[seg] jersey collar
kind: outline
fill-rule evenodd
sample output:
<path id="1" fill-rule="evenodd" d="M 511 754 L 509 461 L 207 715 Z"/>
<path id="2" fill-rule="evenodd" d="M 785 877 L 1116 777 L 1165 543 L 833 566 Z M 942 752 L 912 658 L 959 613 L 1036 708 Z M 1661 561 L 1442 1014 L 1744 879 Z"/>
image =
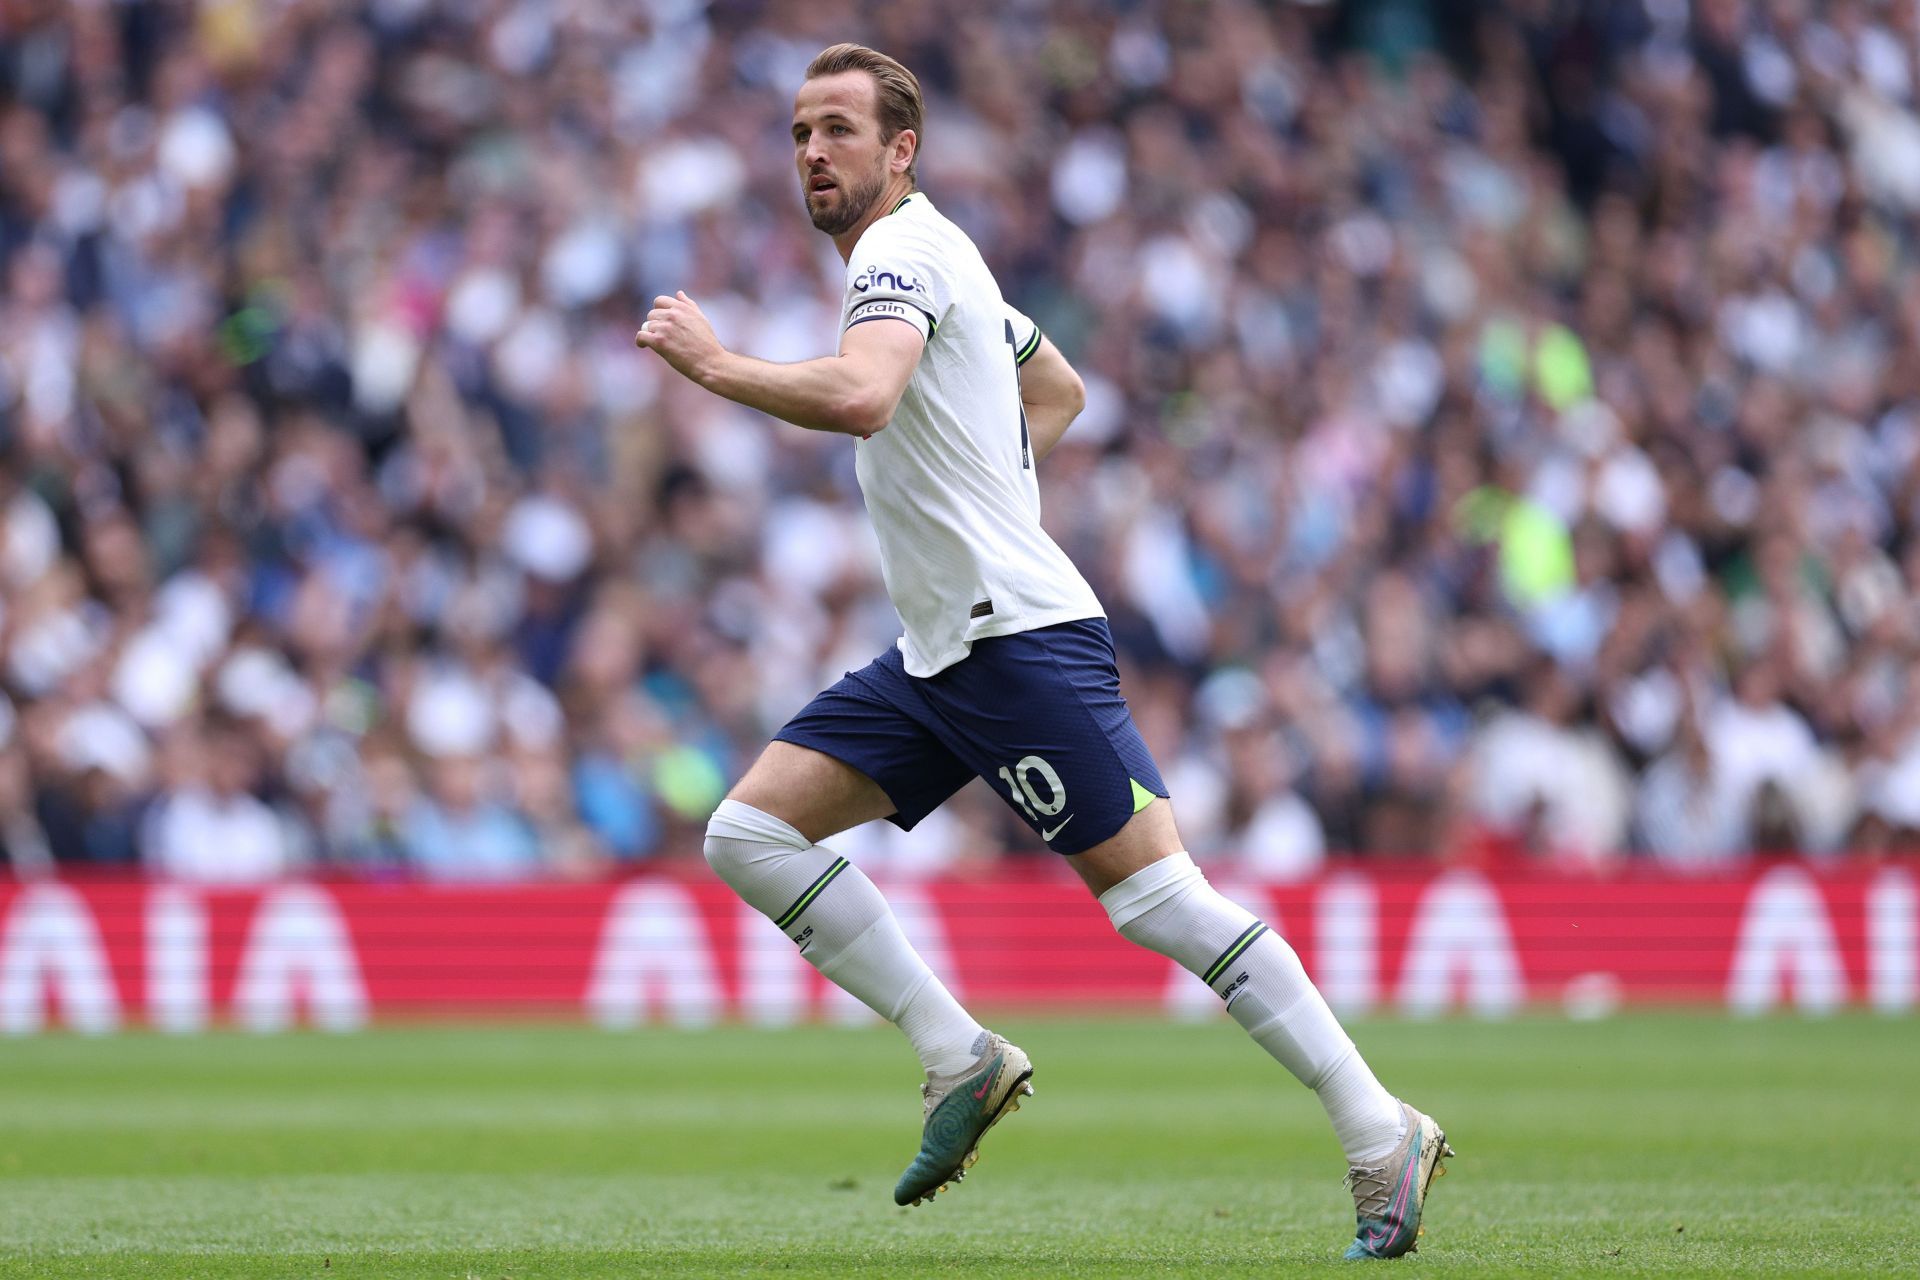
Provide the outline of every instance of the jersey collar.
<path id="1" fill-rule="evenodd" d="M 905 205 L 916 197 L 922 194 L 918 190 L 907 193 L 889 212 L 889 216 L 900 211 Z"/>

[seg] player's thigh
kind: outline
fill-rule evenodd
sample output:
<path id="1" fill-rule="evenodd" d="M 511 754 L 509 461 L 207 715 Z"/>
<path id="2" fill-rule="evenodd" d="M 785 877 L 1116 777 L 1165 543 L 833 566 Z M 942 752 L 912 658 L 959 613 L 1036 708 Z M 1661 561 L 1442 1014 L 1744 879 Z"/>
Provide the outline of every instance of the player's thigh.
<path id="1" fill-rule="evenodd" d="M 881 818 L 909 830 L 969 780 L 972 773 L 925 724 L 929 712 L 914 681 L 906 675 L 898 650 L 891 648 L 873 662 L 820 693 L 776 734 L 775 740 L 732 793 L 732 798 L 782 818 L 814 843 L 853 826 Z"/>
<path id="2" fill-rule="evenodd" d="M 1170 800 L 1158 797 L 1132 816 L 1117 834 L 1066 859 L 1094 895 L 1098 896 L 1143 869 L 1184 848 L 1175 823 Z"/>
<path id="3" fill-rule="evenodd" d="M 847 829 L 894 814 L 896 806 L 877 782 L 856 768 L 821 751 L 780 740 L 770 742 L 746 774 L 730 791 L 728 798 L 758 809 L 791 825 L 810 842 L 818 842 Z"/>

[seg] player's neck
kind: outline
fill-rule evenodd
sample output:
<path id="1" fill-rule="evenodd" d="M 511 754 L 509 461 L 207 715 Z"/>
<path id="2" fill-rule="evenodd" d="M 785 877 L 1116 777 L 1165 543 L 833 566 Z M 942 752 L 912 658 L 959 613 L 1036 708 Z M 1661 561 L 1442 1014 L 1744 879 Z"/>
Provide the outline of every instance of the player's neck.
<path id="1" fill-rule="evenodd" d="M 894 212 L 903 201 L 918 190 L 912 180 L 902 173 L 890 181 L 862 219 L 846 231 L 832 238 L 843 261 L 849 260 L 855 246 L 867 229 L 880 219 Z"/>

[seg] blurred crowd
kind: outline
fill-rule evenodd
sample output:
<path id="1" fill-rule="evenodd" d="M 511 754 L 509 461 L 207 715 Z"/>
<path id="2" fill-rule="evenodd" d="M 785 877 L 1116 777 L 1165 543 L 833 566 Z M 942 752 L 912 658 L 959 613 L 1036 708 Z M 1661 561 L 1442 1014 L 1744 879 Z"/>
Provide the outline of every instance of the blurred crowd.
<path id="1" fill-rule="evenodd" d="M 1086 377 L 1088 410 L 1040 472 L 1048 524 L 1108 604 L 1130 697 L 1196 855 L 1265 875 L 1309 874 L 1329 854 L 1716 866 L 1766 850 L 1886 850 L 1920 831 L 1920 16 L 1912 0 L 1394 0 L 1318 5 L 1230 0 L 1020 0 L 981 6 L 839 0 L 7 0 L 0 25 L 0 846 L 18 873 L 97 863 L 230 883 L 314 868 L 459 879 L 588 874 L 694 852 L 708 811 L 787 715 L 897 635 L 843 439 L 781 425 L 693 389 L 630 343 L 652 296 L 686 288 L 730 345 L 779 361 L 832 351 L 842 264 L 804 218 L 785 125 L 803 66 L 826 43 L 861 38 L 913 66 L 930 97 L 920 182 Z M 863 828 L 843 851 L 895 873 L 955 869 L 1034 840 L 980 783 L 911 835 Z"/>

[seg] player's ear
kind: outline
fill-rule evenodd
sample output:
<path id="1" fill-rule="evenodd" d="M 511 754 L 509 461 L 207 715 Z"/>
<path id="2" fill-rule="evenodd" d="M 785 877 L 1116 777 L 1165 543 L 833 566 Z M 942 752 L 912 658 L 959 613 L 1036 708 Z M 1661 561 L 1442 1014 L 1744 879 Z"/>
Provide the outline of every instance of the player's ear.
<path id="1" fill-rule="evenodd" d="M 900 129 L 892 141 L 890 160 L 890 170 L 895 173 L 904 173 L 912 164 L 917 152 L 918 140 L 917 133 L 911 129 Z"/>

